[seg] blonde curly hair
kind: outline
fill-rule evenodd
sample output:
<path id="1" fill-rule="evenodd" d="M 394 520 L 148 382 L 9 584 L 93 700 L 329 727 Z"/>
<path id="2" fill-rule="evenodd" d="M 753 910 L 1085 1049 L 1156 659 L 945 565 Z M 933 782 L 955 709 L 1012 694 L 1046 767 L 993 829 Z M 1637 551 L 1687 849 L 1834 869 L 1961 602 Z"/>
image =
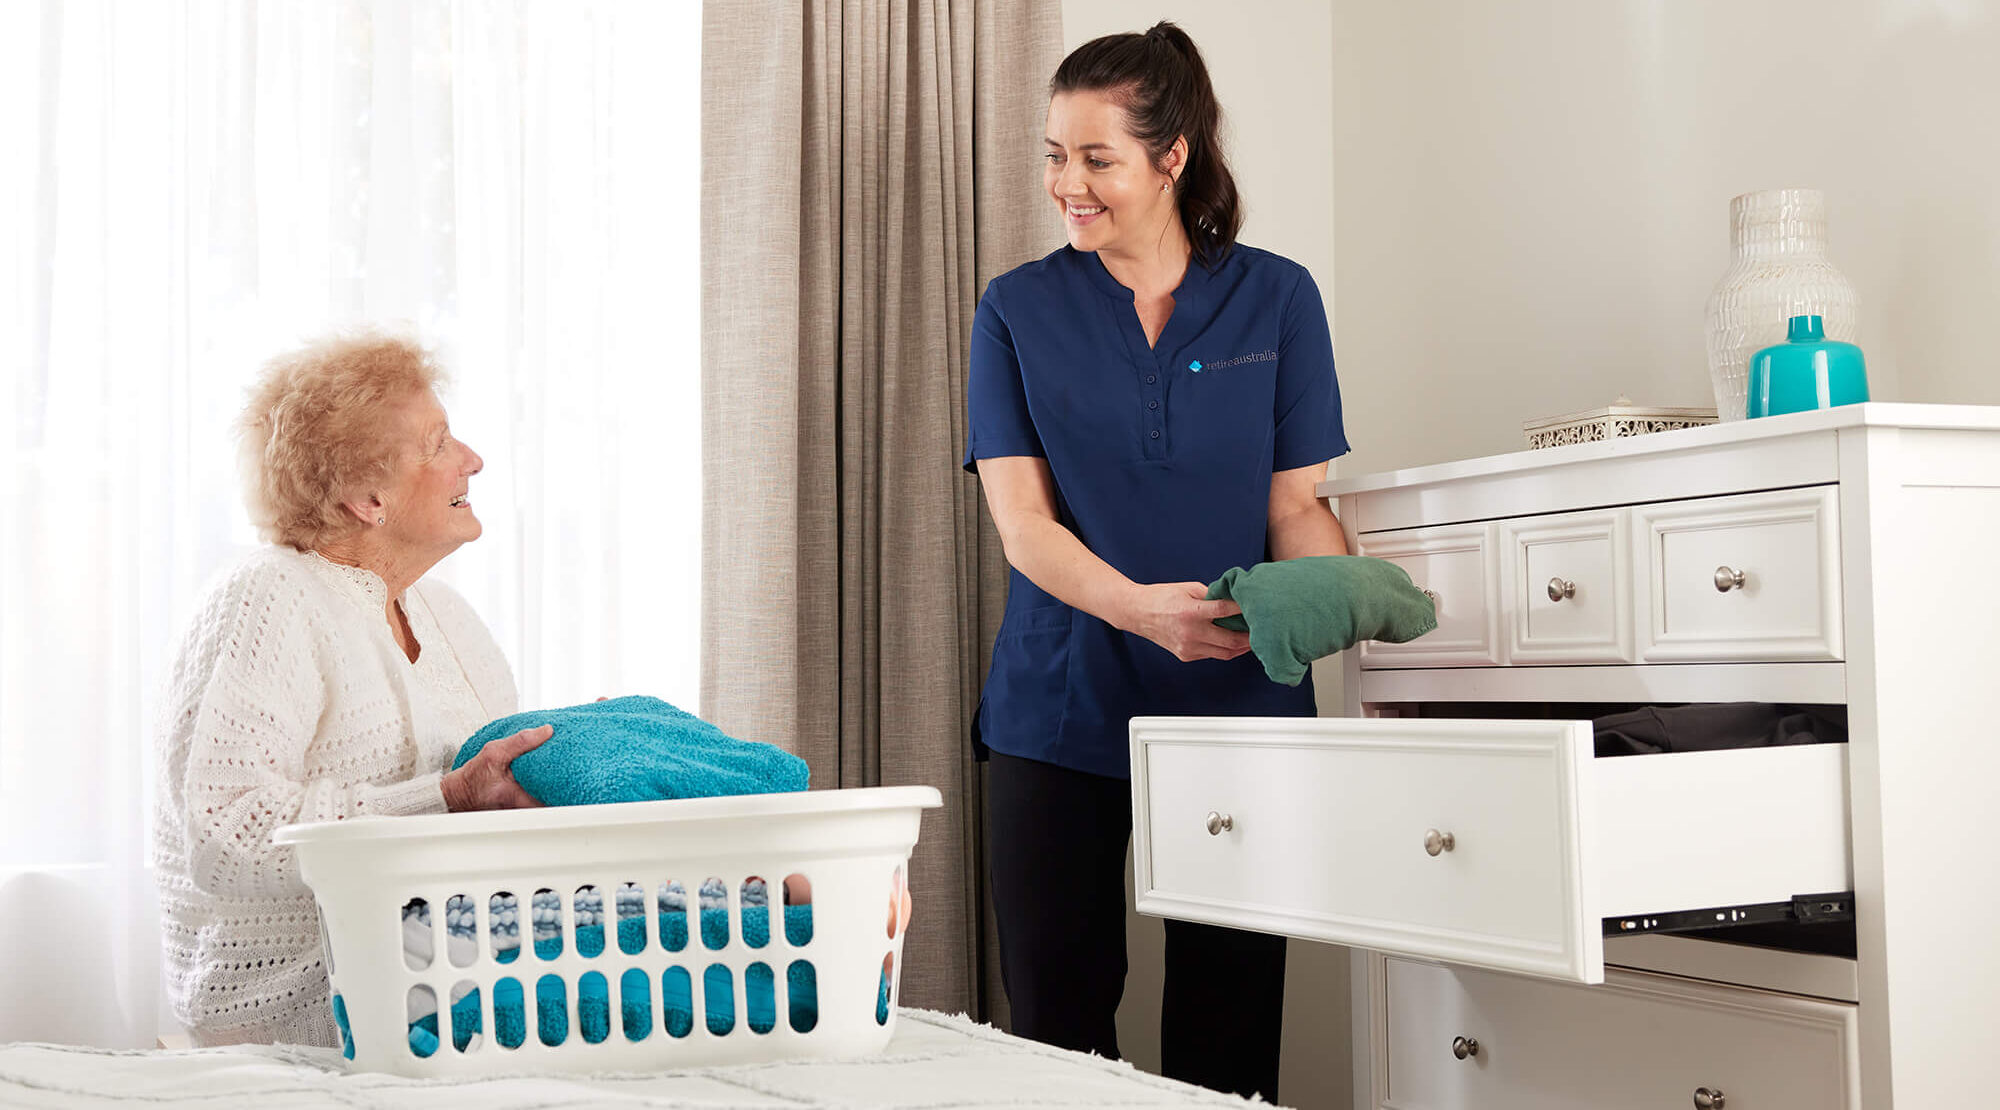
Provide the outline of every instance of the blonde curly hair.
<path id="1" fill-rule="evenodd" d="M 388 417 L 391 407 L 422 391 L 433 391 L 447 379 L 428 351 L 406 338 L 368 331 L 331 336 L 269 360 L 260 372 L 237 424 L 240 464 L 249 516 L 264 538 L 305 552 L 360 526 L 343 507 L 343 501 L 382 484 L 393 471 L 402 442 L 400 426 Z"/>

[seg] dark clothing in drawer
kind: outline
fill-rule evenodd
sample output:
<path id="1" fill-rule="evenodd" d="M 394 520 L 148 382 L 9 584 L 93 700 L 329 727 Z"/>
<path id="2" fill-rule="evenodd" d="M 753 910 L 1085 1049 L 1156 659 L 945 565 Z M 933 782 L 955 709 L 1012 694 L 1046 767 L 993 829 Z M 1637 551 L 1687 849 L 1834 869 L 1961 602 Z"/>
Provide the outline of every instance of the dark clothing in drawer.
<path id="1" fill-rule="evenodd" d="M 1759 703 L 1726 703 L 1676 706 L 1650 706 L 1594 719 L 1595 753 L 1598 757 L 1704 751 L 1798 744 L 1847 742 L 1845 706 L 1800 706 Z"/>

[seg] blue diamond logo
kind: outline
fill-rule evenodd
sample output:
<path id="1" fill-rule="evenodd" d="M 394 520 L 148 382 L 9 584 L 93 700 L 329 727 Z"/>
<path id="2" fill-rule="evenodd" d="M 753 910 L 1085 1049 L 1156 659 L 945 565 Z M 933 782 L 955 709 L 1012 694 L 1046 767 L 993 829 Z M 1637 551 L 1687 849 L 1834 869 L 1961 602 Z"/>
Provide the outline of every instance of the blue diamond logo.
<path id="1" fill-rule="evenodd" d="M 1188 365 L 1191 372 L 1198 373 L 1203 369 L 1203 364 L 1197 360 L 1192 362 Z"/>

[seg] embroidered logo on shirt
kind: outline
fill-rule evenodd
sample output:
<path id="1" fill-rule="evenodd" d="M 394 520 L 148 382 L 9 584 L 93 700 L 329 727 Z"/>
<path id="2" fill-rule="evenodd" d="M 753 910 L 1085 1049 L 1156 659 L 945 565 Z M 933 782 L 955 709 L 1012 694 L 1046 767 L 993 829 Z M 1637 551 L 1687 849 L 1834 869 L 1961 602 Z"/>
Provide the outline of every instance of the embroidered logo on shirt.
<path id="1" fill-rule="evenodd" d="M 1252 363 L 1277 361 L 1278 355 L 1275 350 L 1264 350 L 1213 363 L 1204 364 L 1198 360 L 1190 362 L 1189 371 L 1199 373 L 1205 370 L 1214 371 Z"/>

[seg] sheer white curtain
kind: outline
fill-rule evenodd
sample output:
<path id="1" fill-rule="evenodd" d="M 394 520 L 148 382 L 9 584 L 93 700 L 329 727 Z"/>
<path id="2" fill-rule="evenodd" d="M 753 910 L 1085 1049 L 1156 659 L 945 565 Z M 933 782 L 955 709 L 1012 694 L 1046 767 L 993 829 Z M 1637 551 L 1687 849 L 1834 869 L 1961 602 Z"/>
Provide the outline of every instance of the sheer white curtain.
<path id="1" fill-rule="evenodd" d="M 337 325 L 390 325 L 438 348 L 455 381 L 444 398 L 456 431 L 488 460 L 472 491 L 487 532 L 436 570 L 466 593 L 509 652 L 527 707 L 643 691 L 696 710 L 699 595 L 698 4 L 654 2 L 45 0 L 0 7 L 0 467 L 0 984 L 0 1038 L 151 1046 L 158 1016 L 157 925 L 146 861 L 154 706 L 175 639 L 206 578 L 256 542 L 241 510 L 228 427 L 261 359 Z"/>

